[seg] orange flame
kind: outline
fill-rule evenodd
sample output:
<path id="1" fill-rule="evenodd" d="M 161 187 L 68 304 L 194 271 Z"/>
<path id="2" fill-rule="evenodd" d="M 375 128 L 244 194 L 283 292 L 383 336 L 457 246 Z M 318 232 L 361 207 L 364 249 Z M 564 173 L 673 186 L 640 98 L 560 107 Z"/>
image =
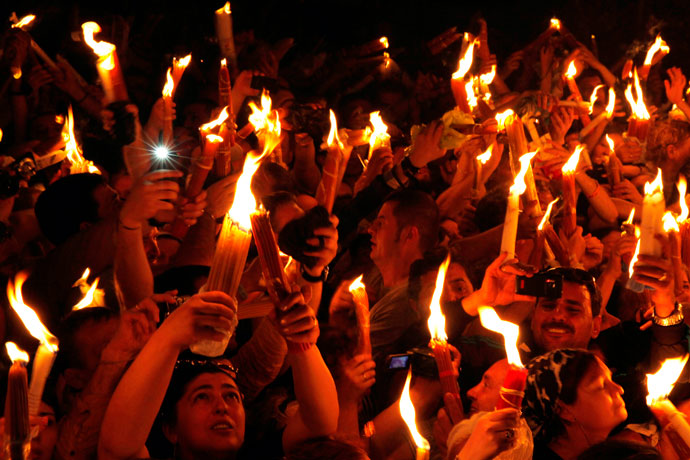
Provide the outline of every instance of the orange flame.
<path id="1" fill-rule="evenodd" d="M 574 60 L 571 60 L 567 69 L 565 76 L 570 79 L 574 79 L 577 75 L 577 71 Z"/>
<path id="2" fill-rule="evenodd" d="M 661 37 L 658 33 L 654 42 L 650 47 L 646 55 L 643 65 L 647 66 L 651 66 L 654 56 L 658 52 L 662 52 L 664 55 L 670 53 L 670 47 L 666 43 Z"/>
<path id="3" fill-rule="evenodd" d="M 673 231 L 678 232 L 680 231 L 678 224 L 671 211 L 667 211 L 662 218 L 663 228 L 666 233 Z"/>
<path id="4" fill-rule="evenodd" d="M 690 212 L 686 199 L 687 186 L 687 182 L 684 176 L 680 174 L 677 186 L 679 193 L 679 202 L 681 210 L 681 214 L 677 217 L 677 222 L 681 223 L 688 219 Z"/>
<path id="5" fill-rule="evenodd" d="M 519 159 L 521 166 L 519 173 L 516 176 L 513 184 L 510 188 L 510 193 L 520 195 L 524 193 L 526 189 L 526 184 L 524 180 L 526 174 L 530 166 L 531 159 L 535 156 L 537 152 L 530 152 L 525 154 L 521 157 Z"/>
<path id="6" fill-rule="evenodd" d="M 539 225 L 538 226 L 538 230 L 542 231 L 545 225 L 549 220 L 552 209 L 554 205 L 559 199 L 560 198 L 557 198 L 550 202 L 544 215 Z"/>
<path id="7" fill-rule="evenodd" d="M 24 303 L 21 288 L 28 276 L 25 272 L 20 272 L 15 277 L 14 281 L 9 280 L 7 287 L 7 296 L 12 307 L 19 317 L 30 334 L 50 350 L 54 353 L 58 351 L 58 339 L 48 331 L 42 323 L 35 311 Z"/>
<path id="8" fill-rule="evenodd" d="M 478 41 L 476 39 L 469 42 L 467 48 L 463 56 L 459 59 L 458 68 L 456 72 L 452 74 L 452 79 L 456 80 L 459 79 L 463 79 L 471 67 L 473 62 L 473 56 L 474 48 Z M 465 40 L 469 40 L 469 34 L 465 34 Z"/>
<path id="9" fill-rule="evenodd" d="M 409 369 L 407 377 L 401 396 L 399 404 L 400 413 L 402 418 L 409 430 L 414 442 L 418 449 L 423 449 L 427 451 L 430 449 L 429 443 L 418 431 L 416 425 L 416 412 L 410 397 L 411 369 Z"/>
<path id="10" fill-rule="evenodd" d="M 575 173 L 576 169 L 579 162 L 581 152 L 585 149 L 583 145 L 579 145 L 575 148 L 574 152 L 569 159 L 562 168 L 562 171 L 564 174 L 569 173 Z"/>
<path id="11" fill-rule="evenodd" d="M 223 137 L 214 134 L 210 134 L 205 137 L 206 142 L 216 143 L 220 143 L 224 141 Z"/>
<path id="12" fill-rule="evenodd" d="M 105 69 L 110 70 L 114 69 L 114 63 L 113 54 L 116 49 L 115 45 L 104 41 L 95 41 L 93 36 L 101 31 L 101 27 L 95 22 L 87 22 L 81 25 L 82 27 L 85 43 L 92 48 L 95 54 L 100 57 L 98 65 Z"/>
<path id="13" fill-rule="evenodd" d="M 247 155 L 245 159 L 242 172 L 237 182 L 235 194 L 232 205 L 228 213 L 229 217 L 242 229 L 248 232 L 251 228 L 250 214 L 256 210 L 257 204 L 255 199 L 251 192 L 250 186 L 252 177 L 259 167 L 260 162 L 266 153 L 265 149 L 263 154 L 259 155 L 254 151 L 250 151 Z"/>
<path id="14" fill-rule="evenodd" d="M 666 399 L 672 390 L 682 371 L 688 359 L 688 355 L 684 356 L 665 360 L 662 364 L 661 368 L 654 374 L 646 374 L 647 378 L 647 384 L 648 394 L 646 398 L 647 405 L 651 405 L 655 402 Z"/>
<path id="15" fill-rule="evenodd" d="M 481 84 L 488 86 L 492 83 L 496 75 L 496 65 L 492 65 L 491 70 L 487 73 L 480 75 L 479 77 Z"/>
<path id="16" fill-rule="evenodd" d="M 633 97 L 632 90 L 632 84 L 629 83 L 625 91 L 625 96 L 631 108 L 634 118 L 647 120 L 651 118 L 644 102 L 644 98 L 640 84 L 636 67 L 633 73 L 633 78 L 635 89 L 635 97 Z"/>
<path id="17" fill-rule="evenodd" d="M 373 131 L 369 140 L 370 148 L 370 154 L 376 148 L 377 144 L 386 143 L 391 136 L 387 133 L 388 128 L 382 119 L 379 111 L 375 111 L 370 113 L 370 122 L 373 128 Z"/>
<path id="18" fill-rule="evenodd" d="M 344 146 L 339 138 L 338 133 L 337 122 L 336 117 L 332 109 L 329 111 L 330 119 L 330 129 L 329 134 L 327 140 L 327 144 L 330 148 L 336 141 L 340 150 L 344 150 Z"/>
<path id="19" fill-rule="evenodd" d="M 627 219 L 623 224 L 632 225 L 634 221 L 635 210 L 634 206 L 631 210 L 631 211 L 628 218 Z"/>
<path id="20" fill-rule="evenodd" d="M 606 110 L 607 118 L 612 118 L 615 107 L 616 97 L 615 92 L 613 88 L 609 87 L 608 102 L 608 103 L 605 110 Z"/>
<path id="21" fill-rule="evenodd" d="M 365 289 L 365 285 L 362 283 L 363 277 L 363 275 L 361 275 L 353 281 L 348 288 L 349 292 L 353 292 L 357 289 Z"/>
<path id="22" fill-rule="evenodd" d="M 606 142 L 607 142 L 609 146 L 610 152 L 614 152 L 614 143 L 612 139 L 610 138 L 608 134 L 605 134 Z"/>
<path id="23" fill-rule="evenodd" d="M 71 309 L 74 311 L 79 310 L 93 306 L 101 306 L 93 304 L 101 302 L 94 302 L 98 299 L 102 300 L 104 295 L 103 290 L 97 289 L 100 278 L 97 277 L 91 285 L 88 284 L 88 278 L 90 273 L 90 269 L 86 268 L 81 278 L 74 283 L 73 287 L 79 286 L 84 294 L 83 298 Z"/>
<path id="24" fill-rule="evenodd" d="M 167 69 L 166 78 L 166 82 L 162 91 L 162 95 L 164 98 L 168 98 L 172 97 L 172 95 L 174 87 L 174 82 L 172 76 L 172 70 L 170 67 Z"/>
<path id="25" fill-rule="evenodd" d="M 175 57 L 173 57 L 173 66 L 176 70 L 177 69 L 185 70 L 191 61 L 192 54 L 191 53 L 186 56 L 182 58 L 178 59 Z"/>
<path id="26" fill-rule="evenodd" d="M 204 124 L 199 128 L 203 133 L 207 133 L 213 129 L 223 124 L 227 120 L 229 116 L 228 112 L 228 108 L 226 105 L 216 119 Z"/>
<path id="27" fill-rule="evenodd" d="M 227 14 L 231 14 L 231 6 L 230 2 L 226 2 L 225 5 L 217 10 L 216 9 L 216 14 L 223 14 L 223 13 Z"/>
<path id="28" fill-rule="evenodd" d="M 68 108 L 67 122 L 63 127 L 61 135 L 66 144 L 65 145 L 65 151 L 68 159 L 71 164 L 70 171 L 71 174 L 83 173 L 87 172 L 89 173 L 100 174 L 100 172 L 93 162 L 86 160 L 83 156 L 80 148 L 76 141 L 76 137 L 74 133 L 74 119 L 71 104 Z"/>
<path id="29" fill-rule="evenodd" d="M 18 28 L 22 29 L 30 24 L 35 20 L 36 16 L 32 14 L 30 14 L 23 17 L 18 21 L 10 26 L 13 28 Z M 13 16 L 14 19 L 17 16 Z"/>
<path id="30" fill-rule="evenodd" d="M 471 80 L 467 82 L 466 81 L 465 88 L 466 94 L 469 107 L 472 109 L 476 108 L 478 103 L 477 98 L 474 91 L 474 82 L 475 81 Z"/>
<path id="31" fill-rule="evenodd" d="M 427 322 L 432 340 L 447 342 L 447 336 L 445 332 L 445 317 L 441 310 L 440 301 L 444 286 L 445 277 L 450 263 L 450 253 L 440 266 L 438 270 L 434 292 L 430 304 L 430 315 Z"/>
<path id="32" fill-rule="evenodd" d="M 492 143 L 484 153 L 478 155 L 476 158 L 482 165 L 486 164 L 490 159 L 492 155 L 494 144 Z"/>
<path id="33" fill-rule="evenodd" d="M 9 341 L 5 343 L 5 344 L 8 355 L 12 363 L 19 362 L 23 363 L 24 365 L 28 364 L 29 360 L 29 355 L 23 350 L 18 347 L 14 342 Z"/>
<path id="34" fill-rule="evenodd" d="M 638 259 L 639 254 L 641 245 L 641 242 L 639 238 L 638 231 L 639 227 L 635 226 L 635 233 L 637 238 L 638 238 L 635 251 L 634 252 L 633 256 L 631 259 L 629 266 L 629 276 L 631 279 L 634 273 L 634 266 Z"/>
<path id="35" fill-rule="evenodd" d="M 561 22 L 560 20 L 556 18 L 552 18 L 550 21 L 550 27 L 557 29 L 555 30 L 560 30 L 561 28 Z"/>
<path id="36" fill-rule="evenodd" d="M 589 114 L 592 114 L 596 102 L 598 98 L 598 90 L 604 87 L 603 83 L 602 85 L 597 85 L 592 92 L 592 93 L 590 97 L 590 101 Z"/>
<path id="37" fill-rule="evenodd" d="M 658 172 L 656 177 L 654 181 L 650 183 L 646 181 L 644 188 L 645 195 L 652 195 L 656 193 L 664 194 L 663 192 L 662 169 L 658 168 Z"/>
<path id="38" fill-rule="evenodd" d="M 509 364 L 522 368 L 524 367 L 521 360 L 518 349 L 519 327 L 511 322 L 501 320 L 494 309 L 488 306 L 480 306 L 478 310 L 482 326 L 487 329 L 501 334 L 504 338 L 504 343 Z"/>
<path id="39" fill-rule="evenodd" d="M 379 40 L 379 42 L 383 45 L 385 49 L 388 49 L 389 47 L 389 42 L 387 37 L 386 36 L 382 36 Z"/>
<path id="40" fill-rule="evenodd" d="M 503 112 L 495 114 L 495 118 L 498 124 L 498 131 L 502 131 L 505 130 L 505 126 L 506 120 L 510 117 L 516 113 L 512 110 L 512 109 L 508 109 Z"/>
<path id="41" fill-rule="evenodd" d="M 280 136 L 281 130 L 279 116 L 277 110 L 271 110 L 272 101 L 267 90 L 263 90 L 261 97 L 261 108 L 257 107 L 253 102 L 248 103 L 252 111 L 249 117 L 249 122 L 253 125 L 256 132 L 264 136 L 264 148 L 272 150 L 277 146 L 280 141 Z"/>

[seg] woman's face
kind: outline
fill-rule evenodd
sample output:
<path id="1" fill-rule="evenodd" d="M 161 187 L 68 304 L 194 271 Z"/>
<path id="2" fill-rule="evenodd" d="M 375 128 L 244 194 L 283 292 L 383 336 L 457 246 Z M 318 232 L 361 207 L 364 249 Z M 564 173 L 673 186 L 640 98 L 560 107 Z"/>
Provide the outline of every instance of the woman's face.
<path id="1" fill-rule="evenodd" d="M 627 411 L 622 397 L 623 389 L 611 379 L 611 372 L 605 364 L 596 357 L 596 364 L 590 367 L 584 376 L 577 389 L 577 397 L 574 405 L 562 404 L 561 418 L 575 425 L 579 424 L 584 431 L 590 433 L 600 433 L 605 437 L 619 424 L 627 418 Z"/>
<path id="2" fill-rule="evenodd" d="M 177 404 L 177 420 L 176 425 L 168 430 L 167 434 L 170 441 L 181 449 L 181 453 L 190 454 L 196 458 L 205 453 L 225 453 L 236 452 L 241 447 L 244 438 L 245 420 L 245 415 L 239 390 L 234 380 L 224 373 L 204 373 L 197 377 L 188 384 L 184 394 Z"/>

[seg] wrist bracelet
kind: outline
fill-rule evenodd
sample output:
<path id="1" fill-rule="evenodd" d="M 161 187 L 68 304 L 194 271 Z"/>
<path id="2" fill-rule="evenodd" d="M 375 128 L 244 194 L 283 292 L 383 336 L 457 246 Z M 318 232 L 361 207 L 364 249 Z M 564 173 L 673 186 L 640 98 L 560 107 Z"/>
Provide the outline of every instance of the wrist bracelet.
<path id="1" fill-rule="evenodd" d="M 327 279 L 329 271 L 329 266 L 324 267 L 322 273 L 318 276 L 313 276 L 306 272 L 304 265 L 300 265 L 300 271 L 301 277 L 306 281 L 312 283 L 316 283 L 325 281 Z"/>
<path id="2" fill-rule="evenodd" d="M 313 343 L 297 342 L 292 342 L 286 340 L 288 353 L 293 354 L 301 353 L 306 351 L 310 349 L 314 345 Z"/>
<path id="3" fill-rule="evenodd" d="M 658 317 L 655 312 L 652 318 L 654 324 L 665 327 L 670 326 L 681 324 L 684 320 L 683 309 L 683 305 L 676 301 L 675 308 L 669 316 L 665 317 Z"/>
<path id="4" fill-rule="evenodd" d="M 587 195 L 587 198 L 590 199 L 594 198 L 598 193 L 600 188 L 600 185 L 597 181 L 597 185 L 595 189 L 591 195 Z"/>

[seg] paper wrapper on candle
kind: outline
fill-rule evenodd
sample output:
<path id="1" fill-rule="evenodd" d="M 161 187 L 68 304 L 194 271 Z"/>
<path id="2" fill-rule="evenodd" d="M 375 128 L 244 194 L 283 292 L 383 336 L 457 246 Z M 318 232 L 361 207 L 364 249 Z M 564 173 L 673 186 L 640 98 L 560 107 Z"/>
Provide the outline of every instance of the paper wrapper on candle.
<path id="1" fill-rule="evenodd" d="M 646 142 L 647 137 L 649 129 L 650 120 L 646 119 L 639 119 L 633 116 L 629 120 L 627 133 L 628 137 L 635 137 L 643 143 Z"/>
<path id="2" fill-rule="evenodd" d="M 500 396 L 496 408 L 498 410 L 506 408 L 515 408 L 520 409 L 522 405 L 522 401 L 526 384 L 526 380 L 528 373 L 527 369 L 518 367 L 511 364 L 500 391 Z"/>
<path id="3" fill-rule="evenodd" d="M 117 53 L 114 50 L 111 55 L 112 57 L 112 67 L 108 64 L 109 56 L 99 57 L 97 63 L 97 69 L 101 81 L 101 85 L 105 95 L 104 105 L 119 101 L 125 101 L 129 99 L 124 78 L 122 74 Z"/>
<path id="4" fill-rule="evenodd" d="M 664 399 L 653 403 L 650 408 L 672 441 L 672 445 L 681 458 L 690 458 L 690 426 L 685 418 L 668 399 Z"/>
<path id="5" fill-rule="evenodd" d="M 654 237 L 658 233 L 663 233 L 663 227 L 662 220 L 665 209 L 664 195 L 660 192 L 649 195 L 645 195 L 643 202 L 642 213 L 640 228 L 640 254 L 658 256 L 662 255 L 662 250 L 661 243 Z"/>
<path id="6" fill-rule="evenodd" d="M 330 212 L 332 211 L 339 184 L 340 170 L 340 166 L 342 154 L 340 149 L 335 142 L 334 145 L 327 148 L 326 156 L 322 170 L 322 175 L 316 193 L 316 201 Z"/>
<path id="7" fill-rule="evenodd" d="M 358 353 L 361 354 L 371 354 L 372 350 L 370 336 L 370 321 L 368 296 L 364 287 L 358 287 L 355 289 L 350 291 L 353 297 L 355 304 L 355 313 L 359 330 Z"/>
<path id="8" fill-rule="evenodd" d="M 452 359 L 447 342 L 439 340 L 432 339 L 430 343 L 436 362 L 439 374 L 439 379 L 441 383 L 443 394 L 449 393 L 459 397 L 459 386 L 457 380 L 458 376 L 455 371 L 452 364 Z"/>
<path id="9" fill-rule="evenodd" d="M 542 268 L 544 259 L 545 237 L 543 230 L 537 230 L 537 234 L 534 240 L 534 245 L 529 260 L 529 264 L 539 270 Z"/>
<path id="10" fill-rule="evenodd" d="M 562 227 L 566 236 L 571 236 L 575 231 L 577 223 L 576 220 L 577 216 L 576 211 L 577 196 L 575 186 L 575 180 L 574 173 L 566 173 L 568 172 L 562 174 L 562 191 L 564 206 L 563 205 Z"/>
<path id="11" fill-rule="evenodd" d="M 215 11 L 215 29 L 221 53 L 228 60 L 230 65 L 234 68 L 236 68 L 236 53 L 234 41 L 232 18 L 230 3 L 226 1 L 226 4 L 221 8 Z"/>
<path id="12" fill-rule="evenodd" d="M 41 343 L 38 348 L 34 357 L 32 368 L 31 384 L 29 388 L 28 400 L 29 408 L 29 415 L 33 416 L 37 415 L 46 381 L 56 357 L 57 351 L 52 351 L 45 345 Z"/>
<path id="13" fill-rule="evenodd" d="M 515 248 L 520 206 L 520 195 L 513 193 L 509 194 L 502 236 L 501 247 L 501 252 L 507 252 L 507 259 L 513 259 L 515 256 Z"/>
<path id="14" fill-rule="evenodd" d="M 12 364 L 9 372 L 5 406 L 5 434 L 9 441 L 9 457 L 13 460 L 23 460 L 28 457 L 30 446 L 29 434 L 30 430 L 28 406 L 28 398 L 27 375 L 26 369 L 21 362 L 16 362 Z"/>
<path id="15" fill-rule="evenodd" d="M 569 251 L 563 244 L 561 240 L 556 233 L 552 226 L 547 224 L 544 227 L 542 231 L 549 247 L 553 253 L 555 258 L 562 267 L 570 267 L 570 262 Z"/>
<path id="16" fill-rule="evenodd" d="M 223 223 L 206 286 L 206 291 L 222 291 L 235 298 L 244 269 L 251 240 L 251 233 L 242 229 L 226 214 Z M 232 329 L 219 331 L 225 334 L 225 339 L 221 341 L 204 340 L 193 344 L 190 348 L 192 352 L 211 357 L 219 356 L 224 352 L 237 324 L 236 319 Z"/>

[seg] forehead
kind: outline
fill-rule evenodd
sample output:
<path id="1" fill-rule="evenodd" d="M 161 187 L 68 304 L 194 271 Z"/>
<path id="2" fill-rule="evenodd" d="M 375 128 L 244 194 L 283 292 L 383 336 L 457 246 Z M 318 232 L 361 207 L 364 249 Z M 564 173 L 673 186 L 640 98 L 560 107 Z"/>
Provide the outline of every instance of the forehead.
<path id="1" fill-rule="evenodd" d="M 187 386 L 185 392 L 186 395 L 191 393 L 203 386 L 210 386 L 214 388 L 220 388 L 229 386 L 234 389 L 238 389 L 237 385 L 231 377 L 222 372 L 215 372 L 211 373 L 207 372 L 200 375 L 193 379 Z"/>

